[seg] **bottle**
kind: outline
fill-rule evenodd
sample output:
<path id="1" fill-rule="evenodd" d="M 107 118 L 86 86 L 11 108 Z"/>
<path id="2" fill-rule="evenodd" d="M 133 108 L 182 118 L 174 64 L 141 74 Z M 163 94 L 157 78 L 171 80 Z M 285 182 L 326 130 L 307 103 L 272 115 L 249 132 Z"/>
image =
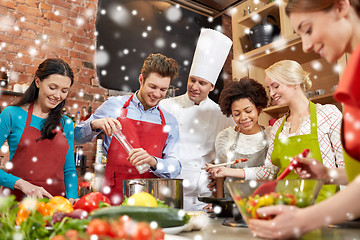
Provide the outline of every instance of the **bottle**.
<path id="1" fill-rule="evenodd" d="M 129 155 L 130 152 L 133 148 L 121 131 L 119 131 L 112 135 L 120 142 L 120 143 Z M 141 165 L 135 166 L 135 167 L 140 174 L 142 174 L 149 170 L 150 166 L 150 165 L 146 163 Z"/>
<path id="2" fill-rule="evenodd" d="M 87 119 L 91 116 L 92 112 L 92 108 L 90 105 L 88 109 Z"/>
<path id="3" fill-rule="evenodd" d="M 73 122 L 74 128 L 76 124 L 75 123 L 75 115 L 73 114 L 72 113 L 71 118 Z"/>
<path id="4" fill-rule="evenodd" d="M 75 125 L 78 125 L 80 122 L 80 117 L 81 119 L 80 112 L 81 111 L 77 111 L 76 114 L 75 121 Z"/>
<path id="5" fill-rule="evenodd" d="M 80 165 L 81 167 L 81 163 L 83 158 L 83 146 L 76 146 L 75 149 L 75 166 L 79 167 Z"/>
<path id="6" fill-rule="evenodd" d="M 86 120 L 88 117 L 87 111 L 85 106 L 84 108 L 83 106 L 80 119 L 80 122 L 86 121 Z"/>
<path id="7" fill-rule="evenodd" d="M 97 139 L 96 154 L 95 162 L 98 163 L 102 163 L 103 153 L 102 142 L 104 141 L 101 139 Z"/>

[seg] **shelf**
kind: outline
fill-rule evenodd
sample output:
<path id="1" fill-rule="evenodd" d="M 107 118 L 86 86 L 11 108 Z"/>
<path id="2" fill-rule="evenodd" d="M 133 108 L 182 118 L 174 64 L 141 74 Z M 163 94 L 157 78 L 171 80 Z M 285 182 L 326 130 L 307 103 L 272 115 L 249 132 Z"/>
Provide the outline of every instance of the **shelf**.
<path id="1" fill-rule="evenodd" d="M 331 104 L 336 103 L 336 102 L 333 97 L 332 93 L 328 93 L 323 95 L 318 95 L 310 98 L 308 99 L 315 103 L 326 104 Z M 270 115 L 275 115 L 282 114 L 288 111 L 288 107 L 286 106 L 272 106 L 264 109 L 262 110 L 266 113 Z"/>
<path id="2" fill-rule="evenodd" d="M 298 61 L 301 64 L 309 62 L 315 59 L 319 59 L 320 57 L 319 55 L 313 52 L 309 53 L 304 53 L 302 49 L 302 44 L 301 39 L 298 35 L 294 34 L 286 39 L 282 38 L 271 43 L 254 50 L 248 52 L 244 54 L 240 55 L 238 61 L 265 69 L 273 63 L 286 59 Z"/>
<path id="3" fill-rule="evenodd" d="M 5 90 L 0 90 L 0 95 L 6 95 L 17 96 L 21 96 L 25 93 L 17 92 L 9 91 Z"/>
<path id="4" fill-rule="evenodd" d="M 278 3 L 274 2 L 272 2 L 243 17 L 238 20 L 237 23 L 249 28 L 253 28 L 256 24 L 260 24 L 265 16 L 269 15 L 269 14 L 275 17 L 275 19 L 279 19 L 279 7 Z"/>

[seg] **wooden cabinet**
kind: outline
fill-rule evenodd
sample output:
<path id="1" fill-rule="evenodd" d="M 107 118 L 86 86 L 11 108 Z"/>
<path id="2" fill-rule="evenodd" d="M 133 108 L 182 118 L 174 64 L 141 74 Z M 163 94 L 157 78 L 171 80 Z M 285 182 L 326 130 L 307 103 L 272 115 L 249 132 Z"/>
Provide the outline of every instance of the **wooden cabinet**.
<path id="1" fill-rule="evenodd" d="M 248 76 L 264 84 L 265 75 L 264 70 L 275 62 L 286 59 L 294 60 L 300 63 L 304 69 L 311 73 L 310 77 L 314 86 L 308 91 L 315 91 L 318 89 L 324 89 L 327 93 L 310 98 L 313 102 L 324 104 L 328 103 L 335 104 L 331 94 L 331 89 L 337 84 L 346 64 L 346 58 L 345 54 L 336 64 L 329 64 L 317 54 L 313 53 L 304 53 L 302 50 L 302 42 L 300 37 L 294 33 L 289 20 L 285 13 L 285 9 L 286 3 L 282 1 L 269 2 L 268 0 L 258 1 L 248 0 L 235 7 L 232 14 L 233 44 L 233 56 L 232 65 L 233 77 L 238 79 L 244 76 Z M 246 33 L 254 26 L 262 23 L 263 18 L 269 14 L 274 16 L 280 29 L 280 35 L 278 39 L 271 43 L 255 49 L 252 49 L 250 42 Z M 268 120 L 272 118 L 277 118 L 283 115 L 287 111 L 287 107 L 272 106 L 265 109 L 263 114 L 260 117 L 260 123 L 265 126 L 268 125 Z M 248 13 L 249 7 L 252 12 Z M 341 108 L 339 104 L 336 105 Z"/>

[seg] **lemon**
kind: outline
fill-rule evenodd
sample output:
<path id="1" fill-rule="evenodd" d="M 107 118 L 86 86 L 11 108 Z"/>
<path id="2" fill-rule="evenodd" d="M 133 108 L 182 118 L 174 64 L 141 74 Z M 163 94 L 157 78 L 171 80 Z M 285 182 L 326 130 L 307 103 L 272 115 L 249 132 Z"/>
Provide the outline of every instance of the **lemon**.
<path id="1" fill-rule="evenodd" d="M 128 200 L 128 205 L 131 206 L 135 206 L 152 207 L 157 207 L 158 205 L 156 198 L 152 195 L 146 192 L 140 192 L 132 195 Z"/>

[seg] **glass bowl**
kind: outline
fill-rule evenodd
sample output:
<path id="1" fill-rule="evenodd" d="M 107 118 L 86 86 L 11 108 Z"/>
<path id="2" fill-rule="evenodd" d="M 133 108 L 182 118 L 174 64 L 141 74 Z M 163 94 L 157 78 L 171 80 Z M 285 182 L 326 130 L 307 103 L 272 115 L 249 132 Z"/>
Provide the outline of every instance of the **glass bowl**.
<path id="1" fill-rule="evenodd" d="M 283 204 L 284 205 L 294 205 L 301 208 L 314 204 L 321 188 L 323 184 L 323 180 L 315 179 L 288 179 L 286 180 L 264 180 L 260 181 L 256 180 L 249 180 L 245 181 L 243 180 L 228 182 L 226 184 L 234 201 L 244 220 L 248 223 L 248 220 L 252 218 L 261 219 L 271 219 L 271 216 L 259 216 L 256 211 L 260 207 Z M 257 194 L 260 189 L 263 190 L 261 195 Z"/>

